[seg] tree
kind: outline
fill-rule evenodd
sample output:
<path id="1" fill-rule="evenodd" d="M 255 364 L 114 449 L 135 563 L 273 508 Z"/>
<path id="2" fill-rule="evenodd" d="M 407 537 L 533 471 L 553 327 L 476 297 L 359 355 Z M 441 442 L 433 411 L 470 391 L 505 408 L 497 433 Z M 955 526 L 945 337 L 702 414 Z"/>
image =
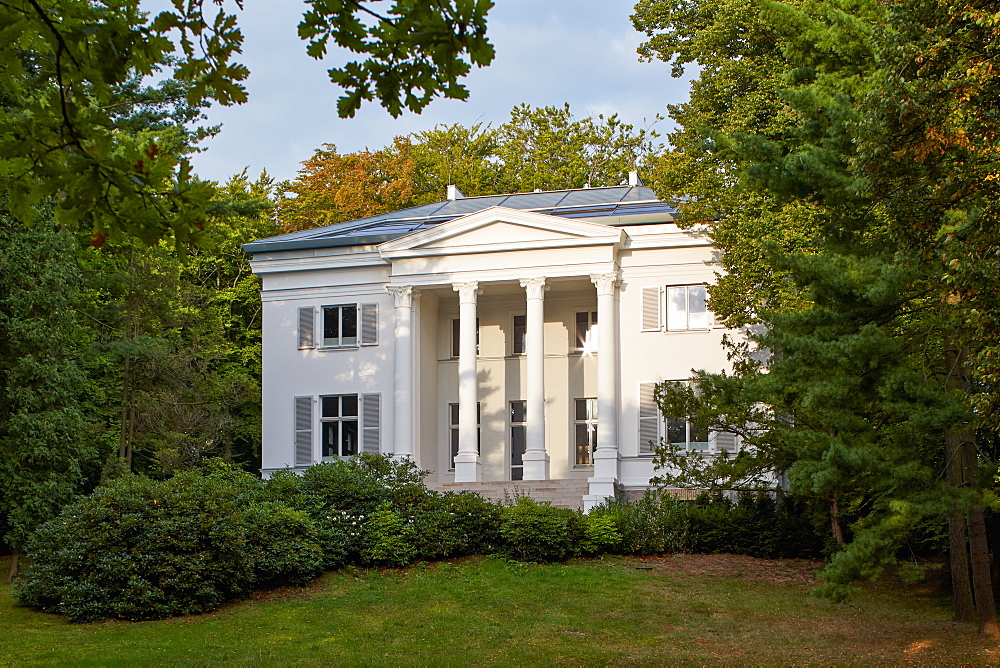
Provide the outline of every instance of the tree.
<path id="1" fill-rule="evenodd" d="M 81 362 L 88 341 L 78 322 L 82 293 L 82 278 L 73 256 L 75 242 L 71 234 L 57 228 L 50 219 L 37 220 L 31 229 L 14 222 L 7 212 L 0 212 L 0 338 L 4 343 L 0 350 L 0 507 L 7 530 L 4 539 L 14 551 L 10 577 L 17 573 L 17 555 L 22 552 L 29 537 L 37 525 L 56 516 L 61 508 L 75 498 L 99 469 L 100 455 L 83 403 L 90 386 Z"/>
<path id="2" fill-rule="evenodd" d="M 171 235 L 179 244 L 196 244 L 207 222 L 207 209 L 214 195 L 212 186 L 193 177 L 184 149 L 150 128 L 138 133 L 120 131 L 120 87 L 166 70 L 183 85 L 187 104 L 197 110 L 215 102 L 225 105 L 245 102 L 247 68 L 233 61 L 243 42 L 235 17 L 220 6 L 213 17 L 206 14 L 202 0 L 175 0 L 173 8 L 152 18 L 140 10 L 139 1 L 110 2 L 14 0 L 0 5 L 0 22 L 4 36 L 0 51 L 0 194 L 6 195 L 10 212 L 24 223 L 33 219 L 43 202 L 52 197 L 57 223 L 91 226 L 98 247 L 111 234 L 127 233 L 150 243 Z M 485 35 L 488 0 L 436 0 L 433 4 L 416 0 L 398 0 L 389 11 L 379 15 L 366 0 L 348 3 L 313 0 L 298 29 L 312 56 L 321 58 L 330 40 L 369 57 L 331 72 L 331 78 L 348 91 L 338 105 L 341 116 L 351 116 L 364 100 L 376 98 L 395 116 L 405 107 L 418 112 L 437 94 L 462 99 L 469 93 L 458 81 L 473 65 L 487 65 L 494 52 Z"/>
<path id="3" fill-rule="evenodd" d="M 982 632 L 996 632 L 983 517 L 982 450 L 975 452 L 974 433 L 986 426 L 993 395 L 968 363 L 996 341 L 983 336 L 992 317 L 975 317 L 993 298 L 975 297 L 993 278 L 952 278 L 965 253 L 951 256 L 944 240 L 956 229 L 981 250 L 993 241 L 991 227 L 978 228 L 982 208 L 969 217 L 965 195 L 978 202 L 978 180 L 989 173 L 988 158 L 967 172 L 965 159 L 978 157 L 962 138 L 986 112 L 986 95 L 993 78 L 987 74 L 989 20 L 968 4 L 955 11 L 933 2 L 891 7 L 876 3 L 768 3 L 760 15 L 774 39 L 743 55 L 744 60 L 776 64 L 779 77 L 773 104 L 789 121 L 779 132 L 724 130 L 688 125 L 685 129 L 704 152 L 695 156 L 696 169 L 716 175 L 779 206 L 810 209 L 808 244 L 800 250 L 773 241 L 763 246 L 763 276 L 786 277 L 791 308 L 775 308 L 758 296 L 741 312 L 718 300 L 730 322 L 759 322 L 766 328 L 752 337 L 767 356 L 766 370 L 742 349 L 737 381 L 701 375 L 702 387 L 730 389 L 714 397 L 680 397 L 668 387 L 661 395 L 666 412 L 694 407 L 725 421 L 728 411 L 766 404 L 771 415 L 757 415 L 760 430 L 755 439 L 764 460 L 785 466 L 794 491 L 828 497 L 835 533 L 845 500 L 850 502 L 852 537 L 825 572 L 831 586 L 877 573 L 881 565 L 897 561 L 899 548 L 921 522 L 949 517 L 957 618 L 968 619 L 974 599 Z M 718 24 L 725 3 L 705 2 L 675 6 L 665 14 L 687 27 L 665 40 L 675 54 L 679 37 L 723 35 L 741 45 L 742 26 Z M 717 233 L 728 226 L 725 218 L 712 224 L 713 237 L 726 255 L 745 257 L 758 241 Z M 970 331 L 961 324 L 970 317 L 985 328 Z M 936 158 L 950 154 L 952 165 L 942 169 Z M 938 70 L 930 77 L 925 62 L 935 62 Z M 694 91 L 712 90 L 714 81 Z"/>

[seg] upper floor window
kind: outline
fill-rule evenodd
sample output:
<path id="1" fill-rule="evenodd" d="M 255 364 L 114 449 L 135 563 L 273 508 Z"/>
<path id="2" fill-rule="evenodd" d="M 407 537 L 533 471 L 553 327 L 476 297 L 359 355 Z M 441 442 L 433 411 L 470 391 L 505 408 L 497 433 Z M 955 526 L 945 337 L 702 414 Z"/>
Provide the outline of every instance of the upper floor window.
<path id="1" fill-rule="evenodd" d="M 596 311 L 576 312 L 575 346 L 575 350 L 582 352 L 592 352 L 597 350 L 598 344 L 598 323 L 597 319 L 598 315 Z"/>
<path id="2" fill-rule="evenodd" d="M 706 305 L 707 297 L 707 289 L 705 285 L 692 285 L 688 286 L 667 286 L 667 331 L 702 329 L 708 329 L 710 324 L 709 313 Z"/>
<path id="3" fill-rule="evenodd" d="M 358 308 L 355 304 L 347 305 L 323 306 L 323 335 L 322 346 L 329 347 L 357 346 L 358 341 Z"/>
<path id="4" fill-rule="evenodd" d="M 375 303 L 349 304 L 328 305 L 320 307 L 319 333 L 316 329 L 316 309 L 312 306 L 298 308 L 298 345 L 300 349 L 317 347 L 330 348 L 378 345 L 378 305 Z"/>
<path id="5" fill-rule="evenodd" d="M 526 353 L 527 315 L 513 315 L 512 355 L 522 355 Z"/>
<path id="6" fill-rule="evenodd" d="M 452 321 L 452 347 L 451 356 L 457 359 L 460 355 L 461 318 L 454 318 Z M 476 354 L 479 355 L 479 318 L 476 318 Z"/>

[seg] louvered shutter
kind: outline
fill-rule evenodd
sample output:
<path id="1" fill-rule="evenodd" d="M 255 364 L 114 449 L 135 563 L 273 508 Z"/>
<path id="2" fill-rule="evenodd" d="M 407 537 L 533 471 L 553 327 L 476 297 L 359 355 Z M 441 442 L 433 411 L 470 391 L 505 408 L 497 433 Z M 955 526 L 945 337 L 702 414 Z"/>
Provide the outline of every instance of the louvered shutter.
<path id="1" fill-rule="evenodd" d="M 723 451 L 731 453 L 736 452 L 736 435 L 730 432 L 717 431 L 711 433 L 714 440 L 714 449 L 717 453 Z"/>
<path id="2" fill-rule="evenodd" d="M 639 387 L 639 455 L 652 454 L 654 446 L 659 444 L 661 416 L 654 397 L 655 383 L 641 383 Z"/>
<path id="3" fill-rule="evenodd" d="M 661 328 L 661 297 L 662 293 L 660 287 L 647 287 L 641 289 L 642 311 L 642 331 L 659 331 Z"/>
<path id="4" fill-rule="evenodd" d="M 299 396 L 294 398 L 294 418 L 295 466 L 309 466 L 313 464 L 312 432 L 313 416 L 313 398 L 309 396 Z"/>
<path id="5" fill-rule="evenodd" d="M 362 394 L 362 449 L 364 453 L 380 454 L 380 394 L 376 393 Z"/>
<path id="6" fill-rule="evenodd" d="M 298 308 L 298 349 L 315 348 L 315 326 L 314 322 L 315 318 L 315 309 L 311 306 Z"/>
<path id="7" fill-rule="evenodd" d="M 361 316 L 361 328 L 360 345 L 377 345 L 378 341 L 378 303 L 360 304 Z"/>

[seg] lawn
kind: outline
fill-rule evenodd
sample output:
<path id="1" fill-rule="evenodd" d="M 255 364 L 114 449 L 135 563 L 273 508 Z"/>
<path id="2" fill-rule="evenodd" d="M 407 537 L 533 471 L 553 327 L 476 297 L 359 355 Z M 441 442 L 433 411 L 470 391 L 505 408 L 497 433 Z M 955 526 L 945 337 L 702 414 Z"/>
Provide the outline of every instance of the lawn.
<path id="1" fill-rule="evenodd" d="M 972 627 L 952 625 L 948 601 L 935 592 L 888 586 L 864 592 L 845 606 L 810 596 L 812 562 L 755 560 L 747 557 L 674 555 L 660 558 L 614 558 L 549 565 L 526 565 L 479 558 L 386 571 L 349 569 L 327 574 L 309 589 L 267 592 L 206 615 L 143 623 L 111 622 L 71 626 L 62 619 L 15 606 L 10 585 L 0 586 L 0 664 L 147 665 L 181 664 L 280 665 L 588 665 L 741 664 L 998 664 L 1000 653 L 997 643 L 977 637 Z"/>

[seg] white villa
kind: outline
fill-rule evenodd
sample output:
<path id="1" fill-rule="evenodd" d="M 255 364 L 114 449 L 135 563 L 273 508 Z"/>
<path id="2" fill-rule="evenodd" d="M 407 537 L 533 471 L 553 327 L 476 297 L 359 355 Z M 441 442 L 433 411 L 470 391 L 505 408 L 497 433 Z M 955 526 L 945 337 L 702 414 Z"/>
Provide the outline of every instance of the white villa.
<path id="1" fill-rule="evenodd" d="M 244 246 L 263 281 L 263 474 L 363 452 L 409 457 L 430 473 L 430 486 L 475 488 L 489 481 L 510 485 L 563 484 L 585 509 L 616 493 L 645 489 L 653 472 L 651 443 L 663 437 L 709 455 L 737 448 L 733 435 L 702 430 L 682 419 L 662 419 L 652 398 L 656 381 L 688 379 L 692 368 L 719 370 L 727 365 L 720 328 L 705 307 L 706 287 L 718 269 L 714 249 L 705 237 L 674 225 L 676 211 L 630 174 L 629 185 L 466 198 L 452 186 L 445 201 L 257 241 Z"/>

